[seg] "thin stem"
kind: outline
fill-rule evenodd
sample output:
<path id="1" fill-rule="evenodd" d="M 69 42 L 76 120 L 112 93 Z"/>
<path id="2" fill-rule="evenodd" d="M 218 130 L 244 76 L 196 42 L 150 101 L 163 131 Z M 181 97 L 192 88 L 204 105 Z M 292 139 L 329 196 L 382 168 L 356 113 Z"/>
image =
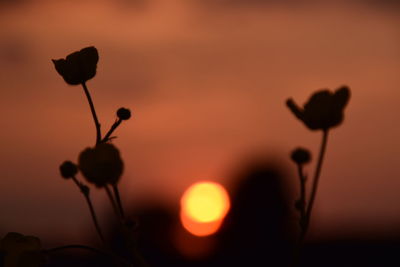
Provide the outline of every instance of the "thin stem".
<path id="1" fill-rule="evenodd" d="M 319 180 L 321 172 L 322 166 L 327 144 L 328 136 L 328 131 L 327 129 L 323 131 L 322 141 L 319 154 L 318 160 L 315 171 L 311 193 L 308 205 L 306 205 L 306 189 L 305 185 L 306 177 L 304 176 L 302 166 L 298 164 L 298 172 L 300 179 L 300 191 L 301 195 L 300 200 L 302 203 L 300 218 L 300 224 L 301 230 L 297 245 L 295 247 L 294 255 L 292 263 L 292 266 L 298 266 L 300 262 L 300 256 L 303 245 L 303 242 L 309 227 L 310 219 L 312 210 L 316 195 Z"/>
<path id="2" fill-rule="evenodd" d="M 121 124 L 122 120 L 119 118 L 118 118 L 111 127 L 110 129 L 101 141 L 103 144 L 103 142 L 107 142 L 110 138 L 111 135 L 117 127 Z"/>
<path id="3" fill-rule="evenodd" d="M 306 181 L 306 177 L 303 172 L 303 164 L 297 164 L 298 175 L 300 180 L 300 200 L 299 198 L 300 205 L 299 209 L 300 213 L 299 225 L 301 230 L 299 238 L 297 243 L 294 249 L 294 256 L 292 262 L 292 266 L 298 266 L 300 261 L 300 256 L 302 248 L 302 241 L 306 230 L 305 229 L 306 225 L 305 220 L 306 222 L 306 187 L 305 185 Z"/>
<path id="4" fill-rule="evenodd" d="M 298 171 L 300 182 L 300 204 L 301 202 L 300 211 L 300 224 L 303 229 L 303 225 L 306 213 L 306 185 L 305 187 L 306 178 L 303 173 L 303 166 L 302 164 L 298 164 Z"/>
<path id="5" fill-rule="evenodd" d="M 116 203 L 112 193 L 108 185 L 107 185 L 103 188 L 105 188 L 107 195 L 112 205 L 114 211 L 118 219 L 122 219 L 122 217 Z"/>
<path id="6" fill-rule="evenodd" d="M 114 192 L 114 193 L 116 197 L 117 202 L 120 212 L 122 219 L 124 219 L 125 218 L 124 211 L 122 204 L 122 202 L 120 196 L 119 189 L 118 191 L 118 186 L 115 184 L 112 185 Z"/>
<path id="7" fill-rule="evenodd" d="M 301 240 L 303 240 L 308 229 L 309 224 L 312 210 L 316 195 L 319 180 L 323 162 L 324 157 L 326 149 L 328 137 L 328 129 L 324 130 L 323 129 L 323 133 L 321 146 L 317 164 L 314 176 L 311 192 L 310 198 L 306 211 L 305 228 L 302 235 Z"/>
<path id="8" fill-rule="evenodd" d="M 103 243 L 104 244 L 105 244 L 105 240 L 98 222 L 93 206 L 91 201 L 88 195 L 85 195 L 85 198 L 89 207 L 92 218 L 95 226 L 96 230 L 97 231 L 100 238 Z"/>
<path id="9" fill-rule="evenodd" d="M 48 253 L 52 253 L 64 250 L 73 249 L 81 249 L 90 251 L 94 253 L 99 254 L 106 257 L 109 257 L 117 261 L 118 261 L 124 265 L 128 266 L 132 266 L 131 263 L 128 262 L 124 259 L 112 253 L 107 252 L 99 249 L 88 246 L 82 245 L 64 245 L 66 246 L 62 246 L 53 248 L 47 250 L 43 250 L 43 252 Z"/>
<path id="10" fill-rule="evenodd" d="M 105 240 L 103 235 L 99 224 L 97 218 L 94 208 L 89 195 L 89 191 L 84 189 L 84 185 L 81 184 L 76 178 L 77 177 L 72 177 L 72 178 L 76 185 L 77 185 L 84 196 L 89 208 L 91 216 L 97 232 L 103 244 L 105 244 Z"/>
<path id="11" fill-rule="evenodd" d="M 100 143 L 101 141 L 101 127 L 97 117 L 93 102 L 90 94 L 85 82 L 81 84 L 83 88 L 89 104 L 93 118 L 95 124 L 96 130 L 96 144 Z"/>

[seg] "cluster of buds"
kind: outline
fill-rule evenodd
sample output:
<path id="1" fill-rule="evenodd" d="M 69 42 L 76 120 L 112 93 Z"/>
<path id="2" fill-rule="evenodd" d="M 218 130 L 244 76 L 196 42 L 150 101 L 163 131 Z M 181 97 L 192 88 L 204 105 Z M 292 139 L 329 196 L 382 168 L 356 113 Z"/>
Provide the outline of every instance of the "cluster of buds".
<path id="1" fill-rule="evenodd" d="M 116 137 L 111 136 L 121 123 L 131 118 L 131 112 L 129 109 L 122 107 L 116 110 L 116 119 L 106 134 L 102 137 L 100 125 L 90 93 L 86 85 L 87 81 L 93 78 L 96 74 L 99 57 L 97 49 L 93 46 L 82 49 L 69 55 L 64 59 L 52 60 L 56 70 L 62 77 L 66 83 L 73 86 L 82 85 L 83 89 L 88 101 L 96 129 L 96 142 L 94 146 L 85 148 L 78 156 L 77 164 L 71 161 L 65 161 L 59 166 L 60 173 L 63 178 L 72 180 L 78 187 L 84 196 L 89 208 L 96 229 L 101 240 L 105 242 L 89 193 L 91 189 L 83 182 L 77 179 L 79 172 L 89 184 L 93 184 L 97 188 L 103 189 L 106 191 L 116 215 L 125 228 L 124 222 L 128 221 L 124 216 L 123 207 L 118 188 L 118 183 L 122 175 L 124 169 L 124 165 L 119 151 L 115 145 L 109 142 Z"/>
<path id="2" fill-rule="evenodd" d="M 60 167 L 61 176 L 66 179 L 75 177 L 79 171 L 88 182 L 93 184 L 97 187 L 103 187 L 107 185 L 115 185 L 119 180 L 123 171 L 123 163 L 118 149 L 108 141 L 112 139 L 111 134 L 118 126 L 123 121 L 130 120 L 131 112 L 129 109 L 121 107 L 116 112 L 117 120 L 104 138 L 98 138 L 95 146 L 84 149 L 80 154 L 78 160 L 78 164 L 68 161 L 64 162 Z M 92 46 L 82 49 L 69 55 L 64 59 L 52 60 L 56 70 L 63 78 L 66 83 L 70 85 L 82 85 L 86 88 L 85 83 L 96 75 L 97 65 L 99 58 L 98 52 L 96 48 Z M 98 121 L 94 111 L 95 122 Z M 89 104 L 93 104 L 90 97 Z M 96 127 L 100 127 L 96 122 Z"/>

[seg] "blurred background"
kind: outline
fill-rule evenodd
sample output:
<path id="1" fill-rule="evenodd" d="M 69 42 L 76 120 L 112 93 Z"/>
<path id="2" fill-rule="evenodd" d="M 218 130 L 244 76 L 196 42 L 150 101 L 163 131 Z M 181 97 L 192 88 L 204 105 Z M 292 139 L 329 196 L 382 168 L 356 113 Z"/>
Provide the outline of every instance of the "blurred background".
<path id="1" fill-rule="evenodd" d="M 45 247 L 74 243 L 97 243 L 90 217 L 82 196 L 74 184 L 59 177 L 58 167 L 65 160 L 77 161 L 78 153 L 95 142 L 95 131 L 88 105 L 81 87 L 67 85 L 56 72 L 50 60 L 61 58 L 84 47 L 94 45 L 100 53 L 97 76 L 88 83 L 104 132 L 114 123 L 116 110 L 122 106 L 132 109 L 133 117 L 117 130 L 114 144 L 119 147 L 125 163 L 125 171 L 120 184 L 122 197 L 127 208 L 147 218 L 170 218 L 171 223 L 173 245 L 179 255 L 195 255 L 181 249 L 183 240 L 191 238 L 179 223 L 179 201 L 184 191 L 196 181 L 209 180 L 222 184 L 231 196 L 233 211 L 245 178 L 260 168 L 267 177 L 264 196 L 251 202 L 255 212 L 268 219 L 275 217 L 268 210 L 273 200 L 265 195 L 271 193 L 284 211 L 277 217 L 293 225 L 281 232 L 287 234 L 296 229 L 297 217 L 291 206 L 297 196 L 298 184 L 295 167 L 289 159 L 290 150 L 298 146 L 308 147 L 316 156 L 321 139 L 320 132 L 311 132 L 290 113 L 284 102 L 290 96 L 302 105 L 316 89 L 335 89 L 345 84 L 352 89 L 352 98 L 346 110 L 344 124 L 331 132 L 330 138 L 308 239 L 309 244 L 333 244 L 345 239 L 382 244 L 400 239 L 400 172 L 398 161 L 400 128 L 398 122 L 400 90 L 400 3 L 394 0 L 315 1 L 237 0 L 85 0 L 68 1 L 32 0 L 0 0 L 0 112 L 1 116 L 0 183 L 0 237 L 10 231 L 39 236 Z M 107 219 L 112 212 L 104 192 L 93 189 L 92 194 L 101 222 L 112 228 L 112 222 Z M 306 171 L 311 174 L 315 165 L 311 164 Z M 269 223 L 279 228 L 279 221 Z M 217 235 L 224 236 L 223 229 Z"/>

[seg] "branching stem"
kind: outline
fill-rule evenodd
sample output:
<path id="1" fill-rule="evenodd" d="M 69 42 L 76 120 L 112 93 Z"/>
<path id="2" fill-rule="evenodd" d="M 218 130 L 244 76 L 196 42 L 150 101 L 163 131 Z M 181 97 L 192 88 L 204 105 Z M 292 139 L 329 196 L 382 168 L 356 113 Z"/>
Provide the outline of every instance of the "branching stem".
<path id="1" fill-rule="evenodd" d="M 315 199 L 317 190 L 323 162 L 327 144 L 328 138 L 328 130 L 326 129 L 324 130 L 323 131 L 322 142 L 321 144 L 320 151 L 317 163 L 312 186 L 311 191 L 309 202 L 306 209 L 305 214 L 305 225 L 303 230 L 302 231 L 300 239 L 301 243 L 303 241 L 306 234 L 308 230 L 310 221 L 311 214 Z"/>
<path id="2" fill-rule="evenodd" d="M 89 208 L 92 219 L 99 237 L 101 240 L 103 244 L 105 244 L 105 240 L 103 235 L 99 224 L 97 218 L 93 205 L 90 198 L 88 189 L 85 190 L 83 185 L 75 178 L 77 177 L 72 177 L 73 180 L 80 190 L 84 196 Z"/>
<path id="3" fill-rule="evenodd" d="M 82 83 L 82 86 L 83 88 L 88 101 L 93 118 L 95 124 L 96 130 L 96 145 L 100 143 L 101 141 L 101 126 L 98 120 L 94 106 L 90 93 L 86 85 L 86 83 Z"/>
<path id="4" fill-rule="evenodd" d="M 120 196 L 119 190 L 117 184 L 114 184 L 112 185 L 114 192 L 117 202 L 119 209 L 122 219 L 125 219 L 125 215 L 122 203 Z"/>
<path id="5" fill-rule="evenodd" d="M 105 185 L 105 187 L 104 187 L 106 191 L 108 197 L 110 201 L 116 216 L 117 216 L 117 219 L 122 219 L 122 217 L 119 210 L 114 197 L 109 187 L 109 185 Z"/>
<path id="6" fill-rule="evenodd" d="M 101 141 L 102 143 L 107 142 L 110 138 L 111 135 L 117 127 L 121 124 L 122 120 L 119 118 L 118 118 L 111 127 L 110 129 Z"/>

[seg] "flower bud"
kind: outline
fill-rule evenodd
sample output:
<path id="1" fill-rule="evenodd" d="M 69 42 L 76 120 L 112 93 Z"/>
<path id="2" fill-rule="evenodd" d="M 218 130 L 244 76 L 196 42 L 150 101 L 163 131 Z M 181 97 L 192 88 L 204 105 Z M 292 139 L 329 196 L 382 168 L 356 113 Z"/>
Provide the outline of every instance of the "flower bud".
<path id="1" fill-rule="evenodd" d="M 119 108 L 117 111 L 117 115 L 119 119 L 123 120 L 127 120 L 131 117 L 131 113 L 129 109 L 123 108 Z"/>
<path id="2" fill-rule="evenodd" d="M 72 162 L 70 161 L 65 161 L 62 165 L 61 164 L 59 168 L 60 170 L 61 176 L 66 179 L 72 178 L 73 177 L 77 174 L 78 170 L 77 166 Z"/>
<path id="3" fill-rule="evenodd" d="M 311 160 L 311 154 L 307 149 L 301 148 L 296 148 L 291 154 L 291 158 L 295 163 L 300 165 L 309 163 Z"/>
<path id="4" fill-rule="evenodd" d="M 327 130 L 333 127 L 339 126 L 342 122 L 344 118 L 344 110 L 350 98 L 350 89 L 346 86 L 342 86 L 334 92 L 327 90 L 321 90 L 314 93 L 303 107 L 298 106 L 291 98 L 286 101 L 286 104 L 295 116 L 300 120 L 311 130 Z"/>
<path id="5" fill-rule="evenodd" d="M 97 49 L 92 46 L 90 47 L 86 47 L 79 51 L 70 54 L 64 59 L 52 60 L 54 64 L 56 71 L 62 76 L 66 83 L 72 85 L 76 85 L 84 83 L 88 80 L 92 79 L 96 75 L 97 63 L 99 58 Z"/>
<path id="6" fill-rule="evenodd" d="M 102 187 L 108 184 L 116 184 L 122 174 L 123 170 L 123 163 L 118 150 L 115 146 L 109 143 L 101 143 L 92 148 L 88 148 L 81 152 L 78 160 L 79 164 L 79 168 L 81 172 L 88 182 L 95 184 L 98 187 Z"/>

